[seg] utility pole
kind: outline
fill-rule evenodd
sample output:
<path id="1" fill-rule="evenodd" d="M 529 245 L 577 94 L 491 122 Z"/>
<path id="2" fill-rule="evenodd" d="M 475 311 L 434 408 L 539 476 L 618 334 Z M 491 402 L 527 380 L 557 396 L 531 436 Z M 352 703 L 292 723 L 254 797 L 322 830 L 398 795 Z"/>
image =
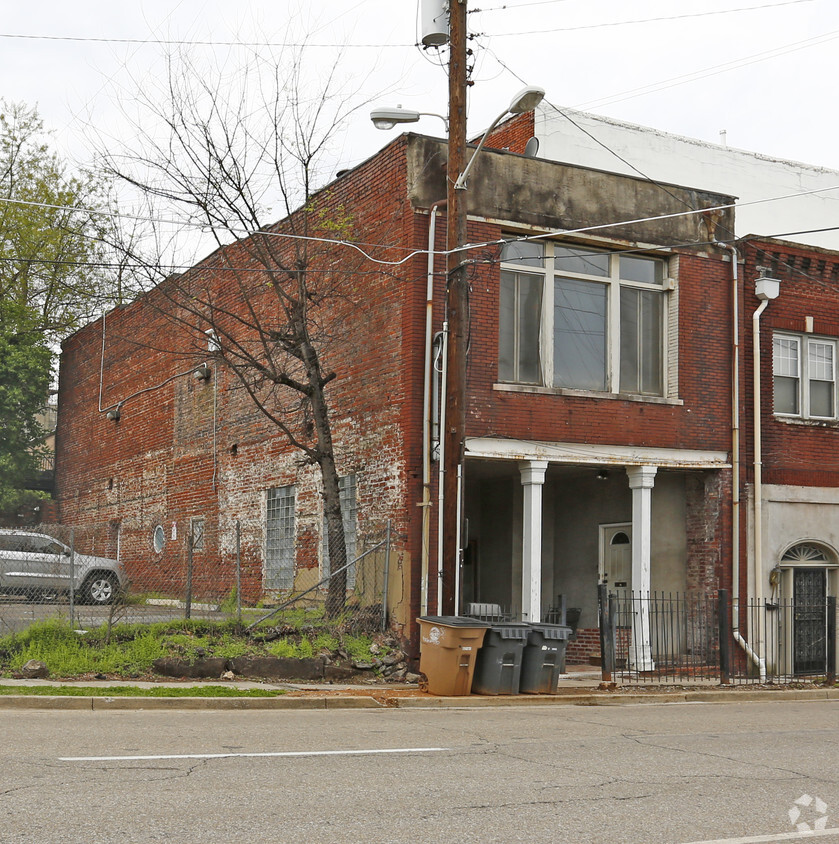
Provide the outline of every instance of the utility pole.
<path id="1" fill-rule="evenodd" d="M 468 337 L 468 285 L 464 253 L 454 251 L 465 244 L 467 233 L 467 212 L 465 192 L 454 187 L 466 164 L 467 18 L 467 0 L 450 0 L 449 121 L 447 170 L 447 286 L 446 304 L 449 329 L 446 364 L 446 429 L 442 433 L 444 440 L 444 492 L 442 512 L 443 558 L 440 562 L 442 573 L 442 614 L 453 615 L 460 609 L 455 606 L 456 581 L 459 576 L 460 562 L 459 539 L 461 484 L 465 445 L 467 349 Z"/>

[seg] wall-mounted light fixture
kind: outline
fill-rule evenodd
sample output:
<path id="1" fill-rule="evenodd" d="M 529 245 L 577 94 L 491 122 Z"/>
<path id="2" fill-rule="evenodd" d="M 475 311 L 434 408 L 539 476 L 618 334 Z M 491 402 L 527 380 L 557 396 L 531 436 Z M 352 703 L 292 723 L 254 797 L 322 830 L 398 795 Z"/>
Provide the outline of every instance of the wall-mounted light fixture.
<path id="1" fill-rule="evenodd" d="M 609 471 L 606 469 L 601 469 L 597 472 L 596 479 L 602 481 L 608 480 L 609 476 Z"/>
<path id="2" fill-rule="evenodd" d="M 107 412 L 106 416 L 108 420 L 116 422 L 120 420 L 121 416 L 119 406 L 108 411 Z"/>
<path id="3" fill-rule="evenodd" d="M 211 371 L 210 367 L 206 364 L 202 364 L 194 370 L 193 375 L 198 380 L 208 381 L 211 375 Z"/>

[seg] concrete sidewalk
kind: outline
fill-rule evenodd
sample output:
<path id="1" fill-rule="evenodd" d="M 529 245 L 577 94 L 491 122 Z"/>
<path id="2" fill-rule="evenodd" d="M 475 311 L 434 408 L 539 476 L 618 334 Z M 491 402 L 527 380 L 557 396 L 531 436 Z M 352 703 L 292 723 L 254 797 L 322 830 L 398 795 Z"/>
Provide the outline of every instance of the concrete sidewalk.
<path id="1" fill-rule="evenodd" d="M 440 697 L 420 691 L 416 686 L 380 683 L 340 684 L 215 680 L 209 681 L 75 680 L 71 681 L 0 679 L 0 687 L 78 687 L 103 690 L 118 687 L 141 689 L 222 686 L 238 689 L 259 689 L 280 691 L 284 694 L 268 698 L 209 697 L 126 697 L 99 695 L 65 696 L 60 695 L 0 694 L 0 709 L 137 710 L 211 709 L 215 710 L 379 708 L 473 708 L 507 706 L 572 705 L 593 706 L 662 703 L 696 703 L 807 700 L 839 700 L 839 687 L 811 686 L 796 688 L 744 685 L 721 687 L 706 681 L 674 686 L 649 686 L 634 684 L 613 688 L 602 688 L 600 669 L 589 666 L 568 666 L 568 674 L 560 675 L 557 694 Z"/>

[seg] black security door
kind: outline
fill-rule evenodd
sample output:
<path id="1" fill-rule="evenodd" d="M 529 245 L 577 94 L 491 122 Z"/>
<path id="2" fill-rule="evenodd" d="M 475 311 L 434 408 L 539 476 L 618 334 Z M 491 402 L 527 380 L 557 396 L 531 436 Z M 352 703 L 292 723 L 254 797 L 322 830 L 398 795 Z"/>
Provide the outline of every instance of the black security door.
<path id="1" fill-rule="evenodd" d="M 796 674 L 818 674 L 826 672 L 826 570 L 822 568 L 794 568 L 793 573 L 793 637 L 793 669 Z"/>

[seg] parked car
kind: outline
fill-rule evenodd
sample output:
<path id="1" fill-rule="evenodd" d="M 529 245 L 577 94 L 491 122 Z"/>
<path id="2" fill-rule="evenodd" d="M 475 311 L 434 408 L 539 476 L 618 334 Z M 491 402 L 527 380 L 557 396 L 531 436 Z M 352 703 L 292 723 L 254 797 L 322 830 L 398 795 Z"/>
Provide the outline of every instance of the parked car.
<path id="1" fill-rule="evenodd" d="M 72 552 L 71 548 L 53 537 L 40 533 L 0 529 L 0 592 L 33 595 L 48 593 L 69 593 L 72 578 L 74 596 L 78 601 L 98 605 L 110 604 L 125 586 L 126 578 L 121 563 L 116 560 Z"/>

